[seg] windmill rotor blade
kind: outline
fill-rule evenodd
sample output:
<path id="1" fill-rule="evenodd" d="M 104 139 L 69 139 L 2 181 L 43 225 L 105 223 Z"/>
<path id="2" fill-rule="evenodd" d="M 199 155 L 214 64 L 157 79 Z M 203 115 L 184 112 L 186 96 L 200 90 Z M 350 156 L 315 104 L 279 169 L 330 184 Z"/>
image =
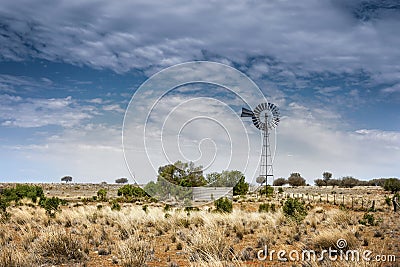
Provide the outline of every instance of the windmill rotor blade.
<path id="1" fill-rule="evenodd" d="M 268 109 L 267 108 L 267 104 L 266 103 L 262 103 L 261 106 L 262 106 L 262 110 Z"/>
<path id="2" fill-rule="evenodd" d="M 255 117 L 253 117 L 252 120 L 254 125 L 258 128 L 260 128 L 260 124 L 259 120 Z"/>
<path id="3" fill-rule="evenodd" d="M 261 106 L 259 105 L 254 109 L 254 113 L 258 113 L 259 114 L 262 110 Z"/>
<path id="4" fill-rule="evenodd" d="M 242 117 L 253 117 L 254 115 L 254 114 L 251 110 L 244 108 L 242 108 L 241 118 Z"/>

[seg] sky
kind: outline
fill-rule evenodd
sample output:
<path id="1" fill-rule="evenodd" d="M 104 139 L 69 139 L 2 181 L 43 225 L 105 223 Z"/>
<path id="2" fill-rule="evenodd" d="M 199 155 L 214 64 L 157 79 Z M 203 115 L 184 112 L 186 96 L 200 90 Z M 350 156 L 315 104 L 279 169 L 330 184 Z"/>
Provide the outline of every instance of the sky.
<path id="1" fill-rule="evenodd" d="M 247 118 L 240 118 L 241 107 L 253 108 L 265 99 L 279 107 L 282 120 L 271 136 L 273 144 L 275 177 L 287 177 L 293 172 L 298 172 L 311 184 L 326 171 L 332 172 L 334 178 L 349 176 L 364 180 L 375 178 L 400 176 L 400 35 L 400 4 L 395 0 L 349 0 L 253 1 L 232 0 L 190 2 L 178 0 L 154 1 L 13 1 L 3 0 L 0 7 L 0 182 L 59 182 L 61 177 L 69 175 L 77 182 L 111 182 L 122 176 L 143 183 L 156 179 L 158 167 L 179 160 L 193 161 L 204 166 L 204 172 L 238 169 L 246 174 L 247 181 L 255 181 L 261 146 L 261 134 Z M 200 71 L 193 71 L 194 62 L 212 62 Z M 180 80 L 191 81 L 181 85 Z"/>

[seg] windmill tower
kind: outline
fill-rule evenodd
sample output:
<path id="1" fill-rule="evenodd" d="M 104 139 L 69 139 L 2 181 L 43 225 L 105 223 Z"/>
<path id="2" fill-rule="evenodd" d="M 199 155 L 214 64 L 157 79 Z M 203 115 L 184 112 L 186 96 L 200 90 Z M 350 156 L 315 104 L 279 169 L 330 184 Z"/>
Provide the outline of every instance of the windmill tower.
<path id="1" fill-rule="evenodd" d="M 261 103 L 252 111 L 243 107 L 242 110 L 241 117 L 251 117 L 254 125 L 263 132 L 263 138 L 262 153 L 260 161 L 259 172 L 259 181 L 265 181 L 266 187 L 268 184 L 268 178 L 271 177 L 272 179 L 272 185 L 274 181 L 273 170 L 273 158 L 272 158 L 270 141 L 269 139 L 270 133 L 278 124 L 280 120 L 280 116 L 279 111 L 277 106 L 271 103 Z"/>

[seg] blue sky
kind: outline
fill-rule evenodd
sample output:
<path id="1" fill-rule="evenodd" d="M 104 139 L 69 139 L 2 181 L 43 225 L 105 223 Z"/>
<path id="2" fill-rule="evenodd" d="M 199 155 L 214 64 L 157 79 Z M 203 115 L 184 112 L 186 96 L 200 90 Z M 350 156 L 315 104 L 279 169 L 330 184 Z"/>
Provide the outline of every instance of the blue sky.
<path id="1" fill-rule="evenodd" d="M 143 82 L 162 69 L 184 62 L 200 60 L 214 61 L 232 66 L 250 77 L 260 88 L 268 100 L 278 105 L 283 119 L 277 129 L 277 147 L 274 168 L 276 177 L 287 177 L 292 172 L 300 172 L 310 183 L 325 171 L 331 171 L 336 178 L 349 175 L 362 179 L 382 177 L 398 177 L 400 172 L 400 34 L 400 5 L 398 1 L 356 0 L 351 1 L 337 0 L 269 1 L 263 3 L 252 1 L 202 1 L 195 3 L 184 1 L 169 0 L 165 1 L 84 1 L 39 1 L 1 1 L 0 14 L 0 181 L 33 181 L 56 182 L 64 175 L 72 175 L 77 182 L 113 181 L 118 177 L 130 175 L 124 161 L 121 139 L 124 114 L 131 98 Z M 213 96 L 232 108 L 238 108 L 241 104 L 227 94 L 215 94 L 217 89 L 207 86 L 192 86 L 173 93 L 164 99 L 166 105 L 175 105 L 199 96 Z M 216 102 L 202 103 L 193 102 L 189 109 L 193 117 L 205 110 L 220 112 L 220 121 L 228 121 L 233 116 L 231 112 L 216 109 Z M 155 168 L 133 162 L 131 168 L 139 182 L 155 179 Z M 258 138 L 258 134 L 250 122 L 243 123 L 251 138 Z M 193 131 L 187 133 L 186 142 L 199 141 Z M 257 165 L 258 156 L 255 152 L 249 159 Z M 147 157 L 140 149 L 134 156 L 140 158 Z M 216 165 L 208 170 L 222 171 L 222 165 Z M 188 158 L 196 157 L 196 152 L 188 150 Z M 226 150 L 227 146 L 221 145 L 220 152 Z M 209 132 L 219 132 L 210 126 Z M 159 158 L 159 164 L 168 162 Z M 177 137 L 171 132 L 170 138 Z"/>

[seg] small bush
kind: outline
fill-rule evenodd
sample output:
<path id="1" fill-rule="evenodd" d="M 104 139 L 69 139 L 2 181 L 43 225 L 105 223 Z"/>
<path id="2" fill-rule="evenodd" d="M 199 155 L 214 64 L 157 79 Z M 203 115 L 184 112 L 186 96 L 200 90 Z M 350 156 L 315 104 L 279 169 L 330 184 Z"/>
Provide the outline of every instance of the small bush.
<path id="1" fill-rule="evenodd" d="M 267 187 L 264 186 L 261 188 L 259 192 L 260 192 L 260 195 L 266 195 L 267 197 L 272 196 L 273 196 L 274 190 L 274 188 L 269 185 L 265 186 Z"/>
<path id="2" fill-rule="evenodd" d="M 47 214 L 50 216 L 55 216 L 55 214 L 59 209 L 59 205 L 63 203 L 63 201 L 57 197 L 54 197 L 50 198 L 44 198 L 40 200 L 40 206 L 44 208 L 46 210 L 46 214 Z"/>
<path id="3" fill-rule="evenodd" d="M 276 186 L 282 186 L 286 184 L 288 184 L 288 183 L 287 179 L 283 178 L 279 178 L 275 180 L 274 179 L 273 185 Z"/>
<path id="4" fill-rule="evenodd" d="M 112 200 L 111 206 L 111 210 L 113 210 L 120 211 L 121 209 L 121 207 L 119 203 L 115 200 L 113 202 Z"/>
<path id="5" fill-rule="evenodd" d="M 146 214 L 148 211 L 148 206 L 147 205 L 143 205 L 142 208 L 142 209 Z"/>
<path id="6" fill-rule="evenodd" d="M 262 212 L 269 212 L 270 208 L 270 207 L 269 203 L 263 203 L 259 205 L 259 209 L 257 210 L 261 213 Z"/>
<path id="7" fill-rule="evenodd" d="M 389 191 L 393 193 L 399 192 L 400 190 L 400 180 L 396 178 L 388 178 L 390 179 L 386 179 L 383 188 L 386 190 L 384 191 Z"/>
<path id="8" fill-rule="evenodd" d="M 97 193 L 97 196 L 100 201 L 106 201 L 107 199 L 107 190 L 102 188 L 103 189 L 99 189 Z"/>
<path id="9" fill-rule="evenodd" d="M 214 204 L 216 208 L 216 211 L 219 212 L 227 213 L 231 213 L 233 209 L 233 206 L 232 201 L 225 197 L 223 198 L 221 198 L 215 201 Z"/>
<path id="10" fill-rule="evenodd" d="M 303 203 L 293 198 L 288 198 L 284 203 L 283 207 L 282 207 L 284 215 L 288 218 L 289 218 L 297 222 L 301 222 L 306 216 L 307 214 L 307 210 Z"/>
<path id="11" fill-rule="evenodd" d="M 276 212 L 276 204 L 274 203 L 273 202 L 270 206 L 271 213 L 272 212 Z"/>
<path id="12" fill-rule="evenodd" d="M 171 210 L 171 205 L 167 204 L 166 203 L 163 210 L 165 211 L 163 212 L 167 212 Z"/>
<path id="13" fill-rule="evenodd" d="M 124 196 L 125 198 L 130 197 L 145 197 L 149 195 L 141 188 L 137 186 L 129 185 L 124 185 L 123 187 L 119 188 L 117 193 L 119 197 L 120 196 Z"/>
<path id="14" fill-rule="evenodd" d="M 392 200 L 388 195 L 385 199 L 385 203 L 390 207 L 392 203 Z"/>
<path id="15" fill-rule="evenodd" d="M 377 225 L 377 221 L 376 223 L 375 218 L 373 214 L 365 213 L 363 217 L 363 219 L 359 220 L 359 223 L 363 225 L 368 225 L 372 226 Z"/>

